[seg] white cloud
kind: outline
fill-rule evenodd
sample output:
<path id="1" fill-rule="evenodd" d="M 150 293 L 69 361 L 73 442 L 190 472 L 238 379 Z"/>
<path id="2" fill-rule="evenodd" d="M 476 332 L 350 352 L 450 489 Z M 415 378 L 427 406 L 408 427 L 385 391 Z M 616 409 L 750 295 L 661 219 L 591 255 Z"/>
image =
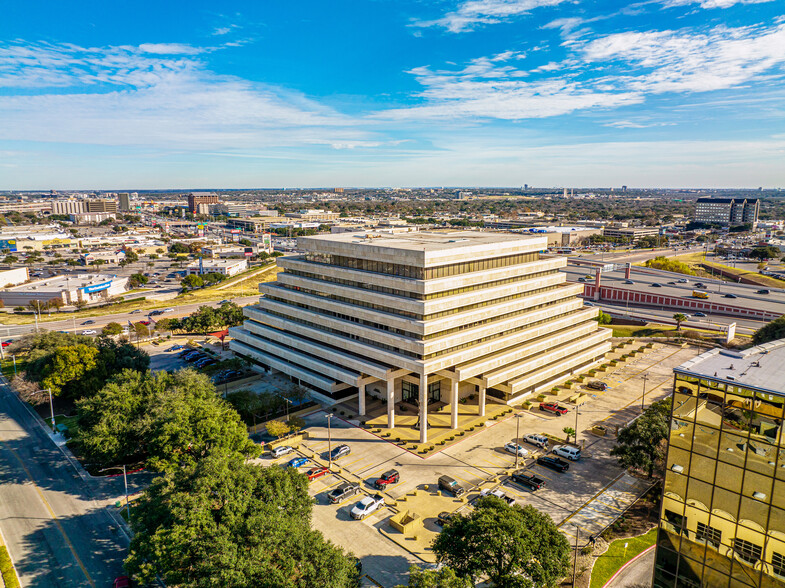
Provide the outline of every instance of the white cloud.
<path id="1" fill-rule="evenodd" d="M 663 4 L 667 7 L 681 6 L 699 3 L 701 8 L 708 9 L 718 8 L 725 9 L 737 4 L 757 4 L 770 2 L 775 0 L 662 0 Z"/>
<path id="2" fill-rule="evenodd" d="M 372 138 L 368 132 L 358 128 L 354 120 L 296 94 L 271 86 L 255 84 L 235 77 L 214 75 L 194 54 L 183 56 L 178 45 L 164 45 L 132 47 L 84 48 L 71 45 L 17 45 L 0 48 L 0 87 L 37 89 L 35 95 L 0 95 L 0 139 L 26 140 L 32 137 L 40 141 L 53 142 L 168 147 L 195 149 L 279 145 L 354 143 L 358 146 Z"/>
<path id="3" fill-rule="evenodd" d="M 185 44 L 169 43 L 147 43 L 139 45 L 139 52 L 159 55 L 195 55 L 203 52 L 204 49 Z"/>
<path id="4" fill-rule="evenodd" d="M 442 18 L 430 21 L 420 21 L 414 24 L 423 27 L 438 26 L 446 28 L 449 32 L 458 33 L 471 31 L 479 24 L 493 24 L 502 22 L 512 17 L 524 15 L 539 7 L 554 6 L 569 0 L 469 0 L 461 3 L 455 11 L 448 13 Z"/>

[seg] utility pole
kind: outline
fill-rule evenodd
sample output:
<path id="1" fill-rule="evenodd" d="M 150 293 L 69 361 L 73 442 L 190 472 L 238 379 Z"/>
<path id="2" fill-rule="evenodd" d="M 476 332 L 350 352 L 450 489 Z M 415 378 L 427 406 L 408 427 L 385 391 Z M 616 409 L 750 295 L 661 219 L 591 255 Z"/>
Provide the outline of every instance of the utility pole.
<path id="1" fill-rule="evenodd" d="M 579 531 L 580 527 L 576 524 L 575 539 L 575 549 L 574 553 L 573 572 L 572 586 L 575 586 L 577 566 L 578 542 Z"/>
<path id="2" fill-rule="evenodd" d="M 579 409 L 579 405 L 576 404 L 575 411 L 575 435 L 574 433 L 575 440 L 575 444 L 578 445 L 578 423 Z"/>
<path id="3" fill-rule="evenodd" d="M 650 374 L 646 373 L 642 376 L 643 382 L 643 391 L 641 403 L 641 413 L 645 412 L 644 411 L 644 407 L 646 390 L 646 385 L 649 375 Z"/>
<path id="4" fill-rule="evenodd" d="M 331 419 L 333 416 L 332 412 L 325 415 L 328 422 L 328 470 L 329 468 L 331 471 L 332 465 L 331 441 Z"/>
<path id="5" fill-rule="evenodd" d="M 515 467 L 516 471 L 518 469 L 519 449 L 519 442 L 518 444 L 519 436 L 519 428 L 521 416 L 521 413 L 516 413 L 516 432 L 515 443 L 516 447 L 515 458 Z"/>

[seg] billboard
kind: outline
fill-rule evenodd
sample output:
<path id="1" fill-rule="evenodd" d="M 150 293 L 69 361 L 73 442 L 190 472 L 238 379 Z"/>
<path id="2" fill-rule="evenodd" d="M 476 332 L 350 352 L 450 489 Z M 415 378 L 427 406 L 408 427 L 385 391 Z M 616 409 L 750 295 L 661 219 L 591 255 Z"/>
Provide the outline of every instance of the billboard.
<path id="1" fill-rule="evenodd" d="M 16 252 L 17 248 L 16 239 L 0 239 L 0 251 Z"/>
<path id="2" fill-rule="evenodd" d="M 110 281 L 88 286 L 83 287 L 82 290 L 86 293 L 93 293 L 102 291 L 110 288 L 112 284 L 111 279 Z"/>
<path id="3" fill-rule="evenodd" d="M 252 247 L 245 247 L 244 250 L 244 256 L 248 257 L 253 256 L 254 252 Z"/>

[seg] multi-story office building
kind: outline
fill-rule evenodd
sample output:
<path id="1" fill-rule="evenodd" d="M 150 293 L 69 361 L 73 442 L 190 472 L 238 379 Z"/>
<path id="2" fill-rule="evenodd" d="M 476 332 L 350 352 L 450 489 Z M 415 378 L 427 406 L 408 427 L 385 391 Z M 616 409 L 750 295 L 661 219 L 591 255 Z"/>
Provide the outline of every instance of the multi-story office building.
<path id="1" fill-rule="evenodd" d="M 785 440 L 783 433 L 785 398 L 785 339 L 740 351 L 711 350 L 674 369 L 675 375 L 672 415 L 653 585 L 658 588 L 708 587 L 712 588 L 785 587 Z"/>
<path id="2" fill-rule="evenodd" d="M 198 192 L 188 194 L 187 198 L 188 202 L 188 210 L 192 213 L 200 213 L 199 205 L 202 204 L 206 205 L 203 209 L 205 214 L 208 214 L 207 205 L 216 204 L 220 202 L 219 196 L 209 193 Z"/>
<path id="3" fill-rule="evenodd" d="M 118 211 L 117 201 L 109 199 L 88 199 L 83 201 L 85 206 L 84 212 L 89 213 L 109 213 L 116 214 Z"/>
<path id="4" fill-rule="evenodd" d="M 727 198 L 698 198 L 696 205 L 695 221 L 699 222 L 720 224 L 728 226 L 747 224 L 755 225 L 758 221 L 759 199 Z"/>
<path id="5" fill-rule="evenodd" d="M 635 227 L 622 227 L 608 226 L 603 228 L 603 236 L 613 238 L 623 239 L 629 242 L 635 242 L 643 237 L 652 236 L 657 236 L 661 233 L 659 227 L 649 227 L 645 226 Z"/>
<path id="6" fill-rule="evenodd" d="M 388 426 L 395 426 L 395 404 L 401 401 L 419 405 L 421 442 L 427 441 L 427 403 L 443 400 L 451 404 L 452 428 L 457 428 L 459 399 L 475 393 L 479 398 L 478 412 L 484 415 L 486 394 L 498 402 L 515 403 L 600 360 L 609 349 L 610 330 L 599 328 L 595 320 L 597 308 L 586 308 L 579 297 L 583 285 L 567 283 L 559 269 L 566 265 L 566 258 L 539 256 L 546 247 L 546 238 L 466 231 L 447 233 L 334 234 L 298 238 L 298 249 L 305 254 L 278 258 L 281 271 L 276 282 L 260 284 L 260 304 L 244 308 L 245 324 L 232 330 L 232 351 L 262 366 L 282 372 L 329 399 L 358 397 L 359 414 L 365 414 L 366 393 L 387 401 Z"/>
<path id="7" fill-rule="evenodd" d="M 118 206 L 120 211 L 125 212 L 131 210 L 130 197 L 129 193 L 118 193 Z"/>

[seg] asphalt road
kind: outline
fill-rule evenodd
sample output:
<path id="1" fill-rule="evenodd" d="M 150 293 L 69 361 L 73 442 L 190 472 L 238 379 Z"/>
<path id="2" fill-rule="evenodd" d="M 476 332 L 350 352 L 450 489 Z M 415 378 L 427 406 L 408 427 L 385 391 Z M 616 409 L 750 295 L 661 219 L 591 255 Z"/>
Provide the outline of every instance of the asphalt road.
<path id="1" fill-rule="evenodd" d="M 604 588 L 622 588 L 647 586 L 651 586 L 655 559 L 655 550 L 652 549 L 632 562 L 613 580 L 606 584 Z"/>
<path id="2" fill-rule="evenodd" d="M 122 573 L 122 562 L 128 549 L 128 540 L 103 507 L 94 500 L 94 495 L 36 420 L 5 386 L 0 385 L 0 528 L 23 587 L 111 587 L 114 578 Z M 108 483 L 118 485 L 114 479 Z"/>
<path id="3" fill-rule="evenodd" d="M 119 313 L 94 317 L 71 317 L 56 321 L 42 321 L 38 328 L 53 331 L 80 332 L 84 330 L 95 330 L 100 333 L 101 328 L 111 322 L 116 322 L 126 326 L 128 321 L 135 322 L 145 319 L 148 311 L 136 313 L 129 311 Z M 202 306 L 218 307 L 218 301 L 206 303 L 195 303 L 177 306 L 172 306 L 175 312 L 162 315 L 156 318 L 170 318 L 186 316 L 192 313 Z M 35 324 L 29 325 L 7 326 L 0 325 L 0 335 L 4 340 L 36 331 Z M 259 299 L 259 295 L 230 299 L 241 306 L 253 303 Z M 83 324 L 88 320 L 93 320 L 93 324 Z"/>

